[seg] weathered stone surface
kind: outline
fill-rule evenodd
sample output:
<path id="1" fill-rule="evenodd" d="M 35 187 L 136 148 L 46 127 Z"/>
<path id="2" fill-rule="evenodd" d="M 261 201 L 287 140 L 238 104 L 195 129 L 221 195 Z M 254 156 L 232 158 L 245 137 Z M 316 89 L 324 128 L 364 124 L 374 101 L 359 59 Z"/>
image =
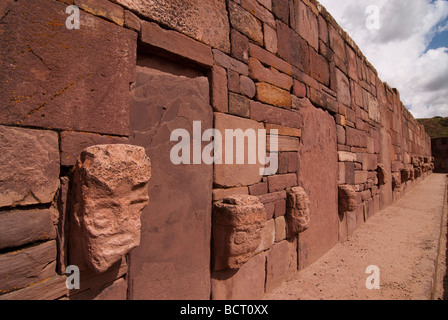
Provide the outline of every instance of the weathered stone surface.
<path id="1" fill-rule="evenodd" d="M 100 16 L 104 18 L 121 26 L 125 25 L 124 24 L 124 9 L 120 6 L 106 0 L 75 0 L 74 4 L 85 11 L 95 15 Z"/>
<path id="2" fill-rule="evenodd" d="M 310 227 L 300 234 L 298 245 L 299 267 L 302 269 L 315 261 L 330 249 L 338 243 L 338 205 L 337 194 L 338 170 L 336 124 L 332 116 L 322 110 L 307 105 L 299 111 L 306 125 L 302 129 L 301 145 L 299 151 L 300 163 L 298 173 L 298 180 L 309 196 L 309 209 L 312 214 L 310 218 Z"/>
<path id="3" fill-rule="evenodd" d="M 346 106 L 350 106 L 351 104 L 350 85 L 347 77 L 343 72 L 338 69 L 336 69 L 336 73 L 337 93 L 338 101 L 342 103 Z"/>
<path id="4" fill-rule="evenodd" d="M 19 124 L 30 126 L 121 135 L 127 135 L 129 131 L 129 85 L 134 79 L 137 39 L 136 32 L 113 24 L 93 15 L 81 12 L 81 29 L 68 30 L 65 25 L 67 15 L 65 11 L 67 5 L 57 1 L 28 0 L 11 2 L 7 6 L 8 14 L 3 18 L 0 30 L 0 46 L 4 55 L 0 68 L 0 81 L 2 85 L 0 96 L 0 124 Z"/>
<path id="5" fill-rule="evenodd" d="M 277 150 L 271 150 L 271 140 L 273 136 L 274 135 L 268 135 L 267 138 L 267 150 L 268 152 L 272 151 L 277 152 L 287 152 L 291 151 L 296 152 L 299 150 L 300 146 L 300 139 L 295 137 L 283 136 L 276 136 L 278 144 L 277 146 Z"/>
<path id="6" fill-rule="evenodd" d="M 257 197 L 245 195 L 236 195 L 224 198 L 223 200 L 214 204 L 213 217 L 214 268 L 214 270 L 233 269 L 238 269 L 246 262 L 255 255 L 256 250 L 259 246 L 261 242 L 262 229 L 266 220 L 266 212 L 264 207 Z"/>
<path id="7" fill-rule="evenodd" d="M 354 187 L 351 185 L 342 185 L 338 186 L 338 192 L 339 214 L 344 214 L 345 212 L 352 211 L 356 210 L 357 207 L 356 194 Z"/>
<path id="8" fill-rule="evenodd" d="M 284 281 L 294 274 L 297 270 L 297 241 L 291 241 L 285 240 L 276 244 L 271 248 L 266 255 L 267 260 L 266 269 L 266 292 L 268 293 L 277 287 Z"/>
<path id="9" fill-rule="evenodd" d="M 211 282 L 212 300 L 258 300 L 263 299 L 266 273 L 265 270 L 265 254 L 258 254 L 237 270 L 226 270 L 213 272 Z"/>
<path id="10" fill-rule="evenodd" d="M 241 95 L 233 93 L 229 93 L 229 113 L 233 115 L 239 116 L 247 118 L 250 116 L 250 105 L 249 100 L 245 97 Z"/>
<path id="11" fill-rule="evenodd" d="M 310 88 L 310 99 L 313 104 L 331 112 L 334 113 L 338 112 L 339 108 L 339 104 L 335 98 L 329 94 L 324 91 L 319 90 L 312 88 Z"/>
<path id="12" fill-rule="evenodd" d="M 251 119 L 262 122 L 283 125 L 295 128 L 302 128 L 303 124 L 302 117 L 298 112 L 282 109 L 261 103 L 257 102 L 251 101 Z"/>
<path id="13" fill-rule="evenodd" d="M 275 192 L 283 190 L 290 187 L 298 185 L 297 184 L 297 175 L 295 174 L 286 174 L 282 175 L 277 175 L 269 176 L 268 178 L 269 192 Z"/>
<path id="14" fill-rule="evenodd" d="M 354 147 L 366 148 L 367 144 L 366 133 L 360 130 L 354 129 L 350 127 L 346 127 L 346 141 L 347 145 Z"/>
<path id="15" fill-rule="evenodd" d="M 312 50 L 309 50 L 310 54 L 310 76 L 317 80 L 321 83 L 327 86 L 329 86 L 330 79 L 330 75 L 329 66 L 327 61 L 323 56 L 319 54 L 314 50 L 310 49 Z"/>
<path id="16" fill-rule="evenodd" d="M 271 85 L 267 83 L 257 83 L 256 86 L 257 90 L 256 91 L 256 99 L 264 103 L 287 109 L 291 109 L 291 97 L 290 93 L 286 91 Z"/>
<path id="17" fill-rule="evenodd" d="M 0 268 L 1 272 L 0 277 L 0 294 L 2 294 L 30 286 L 52 276 L 56 275 L 55 271 L 56 265 L 55 261 L 57 253 L 55 241 L 48 241 L 40 245 L 0 255 Z"/>
<path id="18" fill-rule="evenodd" d="M 275 229 L 275 221 L 274 219 L 270 219 L 265 222 L 262 232 L 261 241 L 259 246 L 256 251 L 257 254 L 263 251 L 270 249 L 273 245 L 275 241 L 276 230 Z"/>
<path id="19" fill-rule="evenodd" d="M 238 188 L 220 189 L 214 189 L 213 192 L 213 201 L 218 201 L 223 199 L 229 196 L 242 194 L 244 195 L 248 195 L 249 191 L 248 187 L 236 187 Z"/>
<path id="20" fill-rule="evenodd" d="M 289 10 L 290 6 L 285 4 L 284 1 L 285 0 L 272 0 L 272 10 L 275 16 L 287 24 L 289 23 Z"/>
<path id="21" fill-rule="evenodd" d="M 170 152 L 178 142 L 169 142 L 172 131 L 176 129 L 185 129 L 193 138 L 193 121 L 201 121 L 201 136 L 206 129 L 213 128 L 213 113 L 209 98 L 210 85 L 207 79 L 199 74 L 184 76 L 189 70 L 184 66 L 175 64 L 170 72 L 175 74 L 165 73 L 139 65 L 137 69 L 137 80 L 132 95 L 131 126 L 134 133 L 130 140 L 132 144 L 143 146 L 151 160 L 153 170 L 149 186 L 150 202 L 142 213 L 142 227 L 141 244 L 130 253 L 130 261 L 129 283 L 133 284 L 129 294 L 131 299 L 210 299 L 210 271 L 211 215 L 213 176 L 213 167 L 204 163 L 195 165 L 176 165 L 171 161 Z M 165 66 L 169 61 L 165 61 L 161 65 Z M 201 144 L 204 148 L 209 142 Z"/>
<path id="22" fill-rule="evenodd" d="M 163 50 L 166 54 L 175 56 L 176 58 L 181 57 L 192 61 L 201 65 L 209 67 L 213 66 L 213 59 L 212 50 L 206 45 L 190 38 L 185 35 L 172 30 L 165 30 L 155 23 L 143 21 L 140 37 L 141 42 L 146 46 L 159 50 Z"/>
<path id="23" fill-rule="evenodd" d="M 246 63 L 249 59 L 249 40 L 247 37 L 236 30 L 235 29 L 231 29 L 230 37 L 231 39 L 231 50 L 232 48 L 231 54 L 233 57 Z"/>
<path id="24" fill-rule="evenodd" d="M 149 202 L 148 191 L 148 183 L 151 176 L 151 163 L 142 147 L 127 145 L 99 145 L 86 148 L 79 157 L 74 176 L 74 186 L 72 192 L 72 210 L 73 214 L 70 229 L 71 249 L 75 259 L 80 259 L 81 265 L 85 264 L 97 272 L 104 272 L 117 262 L 127 253 L 140 244 L 140 231 L 141 227 L 140 216 L 143 209 Z M 76 260 L 72 262 L 78 265 Z"/>
<path id="25" fill-rule="evenodd" d="M 260 168 L 265 167 L 256 160 L 256 164 L 250 164 L 248 160 L 248 154 L 252 148 L 249 148 L 249 144 L 257 150 L 259 146 L 258 135 L 258 130 L 265 129 L 263 125 L 255 121 L 223 114 L 215 113 L 215 128 L 221 132 L 224 138 L 226 130 L 233 130 L 237 137 L 234 141 L 233 146 L 233 164 L 226 162 L 226 143 L 230 143 L 230 141 L 223 141 L 223 145 L 222 164 L 215 164 L 214 177 L 214 183 L 219 186 L 228 187 L 242 186 L 251 185 L 260 182 L 262 178 L 262 174 L 260 174 Z M 253 129 L 255 134 L 256 140 L 254 145 L 250 144 L 249 143 L 249 139 L 244 139 L 244 148 L 237 148 L 239 140 L 243 141 L 245 131 L 248 135 Z M 236 158 L 237 152 L 244 152 L 244 164 L 237 164 Z M 266 149 L 266 141 L 261 141 L 260 147 Z M 243 133 L 237 135 L 236 129 L 241 129 Z"/>
<path id="26" fill-rule="evenodd" d="M 255 96 L 256 92 L 256 88 L 255 84 L 252 79 L 242 75 L 240 78 L 240 92 L 247 97 L 251 99 L 252 98 Z"/>
<path id="27" fill-rule="evenodd" d="M 295 235 L 308 229 L 310 225 L 310 217 L 309 200 L 308 196 L 305 191 L 302 187 L 287 188 L 286 217 L 287 226 L 288 230 L 287 237 L 290 238 L 294 237 Z"/>
<path id="28" fill-rule="evenodd" d="M 138 32 L 142 31 L 141 30 L 141 20 L 135 14 L 128 10 L 125 10 L 124 17 L 124 25 L 125 27 L 135 31 Z"/>
<path id="29" fill-rule="evenodd" d="M 229 1 L 229 10 L 230 22 L 231 26 L 257 43 L 262 46 L 263 44 L 263 36 L 262 23 L 256 18 L 251 14 L 233 1 Z"/>
<path id="30" fill-rule="evenodd" d="M 19 247 L 32 242 L 41 242 L 57 238 L 56 237 L 56 231 L 52 219 L 52 214 L 49 209 L 40 210 L 37 209 L 33 210 L 23 210 L 5 211 L 0 213 L 0 250 L 13 247 Z"/>
<path id="31" fill-rule="evenodd" d="M 214 65 L 212 71 L 212 92 L 211 103 L 215 111 L 227 113 L 228 109 L 228 94 L 227 77 L 227 73 L 225 69 L 217 65 Z"/>
<path id="32" fill-rule="evenodd" d="M 318 52 L 319 46 L 319 36 L 318 21 L 316 15 L 305 5 L 303 1 L 299 0 L 293 0 L 292 5 L 293 5 L 292 20 L 292 26 L 297 33 L 302 37 Z"/>
<path id="33" fill-rule="evenodd" d="M 264 34 L 265 48 L 270 52 L 276 54 L 278 50 L 278 42 L 276 30 L 266 24 L 264 24 Z"/>
<path id="34" fill-rule="evenodd" d="M 274 17 L 271 12 L 257 2 L 257 0 L 241 0 L 241 6 L 249 12 L 253 14 L 256 18 L 260 20 L 269 26 L 274 28 L 275 26 L 275 21 Z"/>
<path id="35" fill-rule="evenodd" d="M 293 75 L 293 67 L 287 62 L 281 59 L 275 55 L 252 43 L 249 43 L 249 49 L 250 57 L 252 57 L 267 65 L 276 69 L 288 75 Z"/>
<path id="36" fill-rule="evenodd" d="M 213 57 L 216 63 L 221 66 L 227 69 L 229 69 L 243 75 L 249 76 L 249 73 L 247 65 L 238 60 L 234 59 L 222 52 L 214 49 L 213 52 Z M 229 85 L 229 90 L 230 88 L 230 83 Z M 239 91 L 239 87 L 238 85 L 238 89 Z"/>
<path id="37" fill-rule="evenodd" d="M 135 0 L 114 0 L 114 1 L 151 20 L 168 26 L 197 40 L 229 53 L 230 45 L 228 36 L 229 32 L 229 26 L 225 2 L 224 0 L 208 0 L 190 1 L 186 2 L 182 0 L 149 0 L 145 1 Z"/>
<path id="38" fill-rule="evenodd" d="M 383 185 L 387 184 L 388 180 L 388 176 L 386 170 L 385 171 L 385 166 L 381 163 L 379 163 L 378 166 L 377 171 L 378 177 L 378 181 L 379 185 Z"/>
<path id="39" fill-rule="evenodd" d="M 264 82 L 269 83 L 278 87 L 289 91 L 292 87 L 293 83 L 292 77 L 278 71 L 274 68 L 266 68 L 256 59 L 250 58 L 249 63 L 249 71 L 251 78 L 259 82 Z"/>
<path id="40" fill-rule="evenodd" d="M 286 239 L 286 224 L 285 217 L 283 216 L 279 216 L 274 219 L 275 223 L 275 243 L 280 242 Z"/>
<path id="41" fill-rule="evenodd" d="M 60 137 L 61 165 L 70 166 L 75 165 L 79 155 L 85 148 L 96 145 L 105 144 L 125 144 L 129 142 L 129 139 L 125 137 L 119 137 L 107 135 L 102 135 L 90 133 L 78 132 L 66 131 L 62 131 Z"/>
<path id="42" fill-rule="evenodd" d="M 250 195 L 258 196 L 261 195 L 268 193 L 268 186 L 267 182 L 262 182 L 249 186 L 249 191 Z"/>
<path id="43" fill-rule="evenodd" d="M 355 153 L 344 151 L 338 151 L 338 160 L 341 162 L 353 162 L 357 161 L 357 154 Z"/>
<path id="44" fill-rule="evenodd" d="M 278 48 L 278 55 L 307 74 L 309 73 L 309 50 L 308 45 L 305 40 L 298 35 L 291 29 L 286 25 L 279 21 L 277 21 Z"/>
<path id="45" fill-rule="evenodd" d="M 50 203 L 54 197 L 59 185 L 59 155 L 58 136 L 56 132 L 39 130 L 25 129 L 13 127 L 0 126 L 0 174 L 0 207 L 11 206 Z"/>
<path id="46" fill-rule="evenodd" d="M 398 171 L 397 173 L 392 173 L 392 188 L 395 189 L 401 187 L 402 182 L 401 179 L 401 175 Z"/>
<path id="47" fill-rule="evenodd" d="M 277 134 L 282 136 L 297 137 L 301 137 L 301 129 L 294 128 L 282 125 L 272 124 L 268 124 L 267 122 L 266 126 L 267 134 L 273 134 L 273 130 L 277 130 Z"/>

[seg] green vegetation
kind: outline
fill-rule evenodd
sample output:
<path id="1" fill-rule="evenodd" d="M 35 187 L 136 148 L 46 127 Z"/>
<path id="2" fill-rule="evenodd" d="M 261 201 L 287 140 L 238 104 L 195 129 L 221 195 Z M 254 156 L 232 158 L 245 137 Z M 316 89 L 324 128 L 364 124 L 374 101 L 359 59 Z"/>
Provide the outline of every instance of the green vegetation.
<path id="1" fill-rule="evenodd" d="M 448 117 L 445 118 L 443 117 L 438 116 L 431 119 L 418 119 L 418 122 L 423 125 L 424 125 L 426 131 L 430 136 L 432 138 L 444 137 L 448 137 Z"/>

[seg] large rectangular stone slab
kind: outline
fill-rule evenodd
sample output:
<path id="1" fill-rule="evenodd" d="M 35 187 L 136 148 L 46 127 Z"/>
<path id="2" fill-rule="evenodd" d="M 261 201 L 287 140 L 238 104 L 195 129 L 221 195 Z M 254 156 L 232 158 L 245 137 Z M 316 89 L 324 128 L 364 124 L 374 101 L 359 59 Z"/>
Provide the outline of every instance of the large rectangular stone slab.
<path id="1" fill-rule="evenodd" d="M 33 0 L 22 0 L 7 3 L 6 8 L 8 14 L 3 17 L 0 27 L 0 44 L 3 56 L 0 67 L 0 81 L 2 85 L 0 92 L 0 124 L 21 125 L 122 135 L 129 134 L 129 85 L 134 79 L 137 39 L 137 33 L 82 11 L 80 15 L 80 29 L 67 29 L 65 22 L 68 16 L 65 12 L 67 5 L 57 1 Z"/>
<path id="2" fill-rule="evenodd" d="M 338 214 L 338 159 L 336 125 L 332 116 L 323 110 L 314 108 L 311 104 L 299 110 L 306 126 L 302 127 L 302 140 L 299 152 L 299 162 L 298 177 L 299 185 L 303 187 L 309 197 L 310 221 L 310 228 L 299 235 L 298 242 L 299 270 L 313 263 L 334 246 L 338 243 L 338 227 L 339 223 Z"/>
<path id="3" fill-rule="evenodd" d="M 114 0 L 114 1 L 151 20 L 160 23 L 185 34 L 197 40 L 226 52 L 230 51 L 229 30 L 229 24 L 227 14 L 225 0 L 201 0 L 195 1 L 173 0 L 148 0 L 144 1 L 138 0 Z"/>
<path id="4" fill-rule="evenodd" d="M 15 205 L 26 205 L 50 203 L 53 199 L 59 185 L 59 153 L 58 136 L 56 132 L 42 130 L 26 129 L 14 127 L 0 126 L 0 170 L 0 207 Z"/>
<path id="5" fill-rule="evenodd" d="M 258 130 L 264 130 L 264 125 L 256 121 L 241 118 L 229 115 L 219 113 L 215 113 L 215 128 L 221 133 L 223 142 L 222 164 L 214 164 L 214 183 L 219 186 L 228 187 L 251 185 L 260 182 L 262 178 L 262 174 L 260 174 L 260 170 L 265 166 L 258 161 L 258 149 L 266 150 L 266 140 L 259 142 L 258 135 Z M 233 140 L 233 157 L 232 163 L 226 162 L 226 145 L 231 142 L 226 138 L 226 130 L 235 133 L 235 139 L 231 136 Z M 254 149 L 256 153 L 251 155 L 256 157 L 256 164 L 250 164 L 248 156 Z M 244 154 L 244 160 L 242 164 L 237 164 L 237 154 Z M 245 141 L 240 145 L 244 148 L 238 148 L 238 141 Z M 254 140 L 246 138 L 245 135 L 255 137 Z M 237 129 L 242 130 L 238 133 Z M 254 147 L 249 149 L 249 146 Z"/>
<path id="6" fill-rule="evenodd" d="M 205 76 L 188 77 L 169 73 L 142 66 L 137 66 L 137 81 L 131 97 L 131 125 L 133 133 L 130 143 L 145 147 L 147 155 L 151 158 L 152 174 L 149 189 L 150 203 L 143 211 L 141 220 L 142 224 L 141 244 L 130 253 L 130 279 L 131 287 L 129 294 L 131 299 L 210 299 L 211 210 L 213 179 L 213 166 L 202 163 L 196 165 L 180 164 L 175 166 L 170 156 L 171 150 L 179 141 L 170 142 L 171 133 L 177 129 L 184 129 L 189 133 L 192 144 L 193 134 L 193 121 L 201 121 L 201 135 L 207 129 L 213 128 L 213 114 L 209 96 L 209 82 Z M 173 65 L 171 69 L 182 75 L 182 65 Z M 210 143 L 203 143 L 200 150 Z M 166 61 L 163 65 L 170 63 Z"/>

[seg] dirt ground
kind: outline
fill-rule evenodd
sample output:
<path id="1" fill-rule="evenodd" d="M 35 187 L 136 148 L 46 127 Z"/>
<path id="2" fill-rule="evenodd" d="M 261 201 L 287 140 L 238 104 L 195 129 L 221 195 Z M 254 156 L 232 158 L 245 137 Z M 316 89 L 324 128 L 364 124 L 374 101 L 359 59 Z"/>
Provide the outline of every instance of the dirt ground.
<path id="1" fill-rule="evenodd" d="M 448 282 L 446 274 L 446 186 L 446 175 L 433 174 L 410 191 L 393 205 L 378 213 L 357 230 L 351 237 L 336 246 L 318 261 L 304 270 L 295 274 L 290 280 L 264 298 L 270 300 L 422 300 L 447 298 L 448 290 L 443 289 L 443 281 Z M 373 273 L 366 273 L 366 268 L 371 265 L 379 267 L 379 289 L 366 289 L 366 280 Z"/>

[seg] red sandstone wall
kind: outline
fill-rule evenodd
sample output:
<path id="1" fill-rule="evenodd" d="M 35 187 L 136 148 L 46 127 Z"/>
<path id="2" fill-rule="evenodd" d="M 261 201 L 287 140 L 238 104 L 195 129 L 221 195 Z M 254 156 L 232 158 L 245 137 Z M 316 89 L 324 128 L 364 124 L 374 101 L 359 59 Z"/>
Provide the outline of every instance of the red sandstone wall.
<path id="1" fill-rule="evenodd" d="M 267 213 L 263 245 L 258 254 L 237 271 L 212 271 L 211 298 L 259 298 L 282 282 L 295 270 L 304 268 L 348 236 L 369 217 L 392 202 L 428 172 L 418 176 L 419 163 L 430 162 L 430 138 L 401 103 L 398 92 L 382 82 L 355 44 L 320 4 L 313 0 L 203 0 L 197 1 L 71 0 L 5 0 L 0 3 L 0 45 L 2 49 L 0 73 L 0 262 L 0 295 L 0 299 L 22 299 L 31 298 L 126 299 L 128 292 L 128 262 L 124 259 L 120 267 L 102 275 L 84 273 L 81 292 L 69 292 L 65 287 L 64 269 L 67 264 L 66 200 L 72 168 L 81 150 L 90 145 L 109 143 L 127 143 L 130 135 L 129 118 L 130 84 L 134 81 L 137 51 L 168 58 L 207 74 L 211 83 L 211 101 L 216 125 L 224 128 L 244 123 L 245 128 L 279 129 L 279 171 L 275 176 L 262 177 L 245 170 L 215 167 L 213 202 L 232 194 L 248 194 L 258 196 L 265 206 Z M 295 239 L 286 239 L 285 227 L 286 195 L 285 188 L 301 185 L 310 197 L 311 227 Z M 356 211 L 338 212 L 338 185 L 352 185 L 356 193 Z M 65 29 L 65 6 L 73 3 L 82 9 L 80 30 Z M 385 168 L 387 182 L 380 185 L 377 168 L 380 162 Z"/>

